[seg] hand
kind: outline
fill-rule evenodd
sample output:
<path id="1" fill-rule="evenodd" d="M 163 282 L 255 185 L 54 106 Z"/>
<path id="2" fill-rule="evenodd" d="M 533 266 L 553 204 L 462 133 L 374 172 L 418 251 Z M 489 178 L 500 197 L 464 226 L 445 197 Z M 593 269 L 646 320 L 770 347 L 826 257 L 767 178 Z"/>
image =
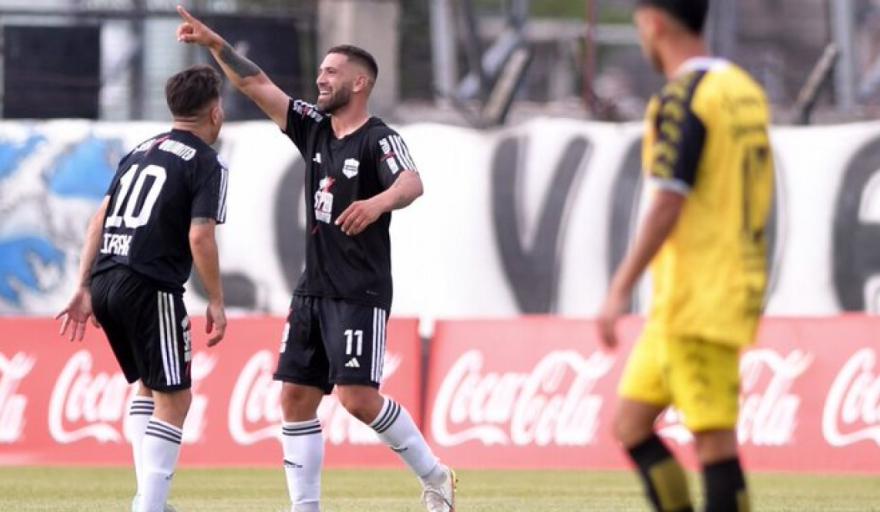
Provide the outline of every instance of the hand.
<path id="1" fill-rule="evenodd" d="M 336 226 L 341 226 L 341 230 L 346 234 L 350 236 L 354 236 L 359 234 L 383 214 L 385 210 L 375 198 L 364 200 L 353 202 L 335 221 Z"/>
<path id="2" fill-rule="evenodd" d="M 87 286 L 82 286 L 77 291 L 72 298 L 65 309 L 55 316 L 55 320 L 63 318 L 59 333 L 62 337 L 66 335 L 68 327 L 72 327 L 69 334 L 69 341 L 77 340 L 82 342 L 87 322 L 91 318 L 94 327 L 101 328 L 93 315 L 90 291 Z"/>
<path id="3" fill-rule="evenodd" d="M 207 308 L 206 314 L 207 320 L 205 332 L 209 335 L 208 339 L 207 346 L 211 347 L 219 343 L 224 338 L 227 322 L 224 307 L 222 302 L 210 302 Z"/>
<path id="4" fill-rule="evenodd" d="M 617 322 L 627 309 L 629 301 L 628 298 L 631 293 L 627 290 L 618 290 L 612 286 L 601 308 L 597 321 L 597 326 L 600 340 L 603 346 L 609 349 L 617 348 L 618 340 L 615 329 Z"/>
<path id="5" fill-rule="evenodd" d="M 194 43 L 201 46 L 210 47 L 222 44 L 222 38 L 203 23 L 193 16 L 182 6 L 178 5 L 177 10 L 183 21 L 179 26 L 177 30 L 177 37 L 178 41 L 188 43 Z"/>

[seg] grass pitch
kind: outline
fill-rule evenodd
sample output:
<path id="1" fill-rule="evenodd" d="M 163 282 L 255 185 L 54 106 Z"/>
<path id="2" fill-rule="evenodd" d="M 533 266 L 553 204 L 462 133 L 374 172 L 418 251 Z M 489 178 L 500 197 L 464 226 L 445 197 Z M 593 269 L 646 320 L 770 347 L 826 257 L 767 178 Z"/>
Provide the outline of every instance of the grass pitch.
<path id="1" fill-rule="evenodd" d="M 647 511 L 636 476 L 626 472 L 567 471 L 459 471 L 458 512 L 532 512 Z M 19 512 L 96 512 L 129 510 L 134 478 L 132 471 L 124 468 L 8 468 L 0 468 L 0 511 Z M 286 489 L 282 469 L 181 469 L 174 478 L 171 501 L 180 512 L 287 511 Z M 756 474 L 749 477 L 755 511 L 823 511 L 880 512 L 880 476 L 812 476 Z M 412 476 L 401 470 L 328 470 L 324 478 L 324 512 L 418 512 L 422 510 L 419 501 L 420 487 Z M 692 475 L 691 488 L 698 495 L 699 481 Z"/>

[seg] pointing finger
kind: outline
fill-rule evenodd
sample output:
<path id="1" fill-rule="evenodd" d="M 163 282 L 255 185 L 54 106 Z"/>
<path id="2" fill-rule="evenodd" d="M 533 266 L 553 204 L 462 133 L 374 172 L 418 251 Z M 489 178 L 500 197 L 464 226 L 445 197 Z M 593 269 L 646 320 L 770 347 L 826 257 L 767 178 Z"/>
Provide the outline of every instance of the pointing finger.
<path id="1" fill-rule="evenodd" d="M 177 11 L 181 17 L 188 21 L 194 21 L 195 19 L 183 6 L 179 5 L 177 7 Z"/>

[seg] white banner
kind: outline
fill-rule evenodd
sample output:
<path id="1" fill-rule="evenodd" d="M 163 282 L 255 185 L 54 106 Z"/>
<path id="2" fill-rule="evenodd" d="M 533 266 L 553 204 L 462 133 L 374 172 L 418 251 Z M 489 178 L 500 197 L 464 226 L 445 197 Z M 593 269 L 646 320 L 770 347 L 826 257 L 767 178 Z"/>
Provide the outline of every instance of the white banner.
<path id="1" fill-rule="evenodd" d="M 540 118 L 520 126 L 489 132 L 442 125 L 418 124 L 399 128 L 422 173 L 426 194 L 411 207 L 394 214 L 392 236 L 395 288 L 394 313 L 430 319 L 546 313 L 588 317 L 597 311 L 610 275 L 636 226 L 640 199 L 640 124 L 618 125 Z M 820 315 L 851 311 L 880 312 L 880 123 L 806 128 L 777 128 L 772 131 L 778 178 L 773 230 L 773 277 L 767 312 L 776 315 Z M 61 308 L 74 286 L 80 246 L 88 219 L 103 195 L 119 159 L 135 144 L 168 127 L 157 123 L 96 123 L 81 121 L 54 121 L 37 123 L 0 122 L 0 314 L 52 314 Z M 230 123 L 223 131 L 218 149 L 231 168 L 227 225 L 219 229 L 221 260 L 228 304 L 246 312 L 284 313 L 303 262 L 304 236 L 303 163 L 293 144 L 269 122 Z M 199 314 L 204 304 L 197 284 L 191 283 L 187 299 L 192 313 Z"/>

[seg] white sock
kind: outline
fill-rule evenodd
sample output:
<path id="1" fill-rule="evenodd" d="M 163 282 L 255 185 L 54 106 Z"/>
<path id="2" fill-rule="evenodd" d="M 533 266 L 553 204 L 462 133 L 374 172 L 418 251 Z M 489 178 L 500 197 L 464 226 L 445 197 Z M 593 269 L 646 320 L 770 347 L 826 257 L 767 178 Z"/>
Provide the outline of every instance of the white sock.
<path id="1" fill-rule="evenodd" d="M 321 476 L 324 454 L 324 442 L 320 423 L 318 418 L 300 422 L 284 422 L 282 426 L 282 442 L 285 473 L 293 512 L 319 512 L 321 485 Z"/>
<path id="2" fill-rule="evenodd" d="M 155 418 L 151 417 L 143 440 L 141 453 L 143 469 L 143 480 L 144 486 L 141 497 L 141 508 L 139 512 L 163 512 L 170 488 L 172 479 L 179 454 L 182 437 L 182 432 L 180 428 Z"/>
<path id="3" fill-rule="evenodd" d="M 369 425 L 377 434 L 379 439 L 395 451 L 422 481 L 432 480 L 440 466 L 438 460 L 429 447 L 407 411 L 401 406 L 390 398 L 386 398 L 378 417 Z"/>
<path id="4" fill-rule="evenodd" d="M 130 404 L 129 411 L 124 428 L 128 435 L 131 441 L 133 460 L 135 469 L 137 485 L 136 497 L 140 496 L 143 491 L 143 467 L 141 453 L 141 448 L 147 425 L 154 410 L 154 402 L 152 397 L 140 396 L 136 396 Z"/>

